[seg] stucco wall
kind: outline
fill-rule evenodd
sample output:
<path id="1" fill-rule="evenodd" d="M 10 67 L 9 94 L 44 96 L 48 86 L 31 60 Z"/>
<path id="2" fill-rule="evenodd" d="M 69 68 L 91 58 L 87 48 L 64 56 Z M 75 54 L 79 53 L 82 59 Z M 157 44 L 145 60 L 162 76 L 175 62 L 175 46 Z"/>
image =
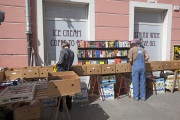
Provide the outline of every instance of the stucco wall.
<path id="1" fill-rule="evenodd" d="M 171 53 L 171 58 L 173 58 L 173 45 L 180 45 L 180 11 L 173 11 L 173 12 L 172 16 L 173 14 L 172 22 L 172 34 L 171 47 L 171 51 L 172 55 Z M 180 0 L 172 0 L 175 1 L 171 4 L 180 5 Z"/>
<path id="2" fill-rule="evenodd" d="M 128 40 L 129 30 L 129 0 L 120 1 L 114 0 L 96 0 L 95 7 L 95 13 L 96 29 L 95 34 L 96 40 Z"/>
<path id="3" fill-rule="evenodd" d="M 0 26 L 0 67 L 22 67 L 27 66 L 27 57 L 26 38 L 26 32 L 25 34 L 26 28 L 25 7 L 25 0 L 3 0 L 1 1 L 0 2 L 0 10 L 4 11 L 5 13 L 5 20 Z"/>

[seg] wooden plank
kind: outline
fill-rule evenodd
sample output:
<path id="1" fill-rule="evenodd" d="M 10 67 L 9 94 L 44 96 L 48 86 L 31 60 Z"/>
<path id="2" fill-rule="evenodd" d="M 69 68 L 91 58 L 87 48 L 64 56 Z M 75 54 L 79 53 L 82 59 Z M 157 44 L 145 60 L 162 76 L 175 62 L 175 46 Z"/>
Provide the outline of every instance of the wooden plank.
<path id="1" fill-rule="evenodd" d="M 177 74 L 178 70 L 175 70 L 173 80 L 173 82 L 171 90 L 172 94 L 174 92 L 174 88 L 177 78 Z M 179 83 L 179 82 L 178 81 L 178 83 Z"/>
<path id="2" fill-rule="evenodd" d="M 47 95 L 47 89 L 39 89 L 41 90 L 36 90 L 34 97 L 34 100 L 43 99 L 49 98 Z"/>

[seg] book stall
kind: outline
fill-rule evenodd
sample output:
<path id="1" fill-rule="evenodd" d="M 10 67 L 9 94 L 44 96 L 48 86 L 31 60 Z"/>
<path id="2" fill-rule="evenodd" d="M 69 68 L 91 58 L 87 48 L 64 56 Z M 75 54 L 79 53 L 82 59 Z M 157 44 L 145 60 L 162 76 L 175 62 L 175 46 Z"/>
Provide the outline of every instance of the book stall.
<path id="1" fill-rule="evenodd" d="M 132 72 L 131 64 L 127 62 L 127 54 L 130 47 L 130 43 L 126 41 L 115 41 L 115 44 L 111 41 L 80 41 L 78 44 L 78 65 L 73 65 L 71 69 L 73 71 L 54 72 L 54 66 L 39 66 L 19 68 L 4 69 L 0 71 L 0 119 L 5 119 L 6 116 L 13 117 L 9 119 L 20 120 L 38 120 L 42 119 L 43 107 L 50 107 L 57 108 L 55 116 L 56 120 L 58 116 L 58 109 L 60 104 L 60 100 L 58 97 L 66 101 L 64 97 L 68 95 L 73 96 L 73 102 L 86 102 L 91 99 L 97 89 L 99 98 L 104 101 L 106 100 L 110 100 L 121 97 L 121 90 L 124 89 L 124 91 L 129 97 L 133 97 L 133 88 L 131 76 L 131 70 Z M 156 95 L 161 93 L 165 93 L 166 89 L 172 92 L 176 89 L 180 90 L 180 75 L 178 74 L 180 66 L 180 60 L 174 60 L 172 61 L 158 61 L 146 62 L 146 84 L 147 92 L 151 92 Z M 86 83 L 80 78 L 84 76 L 91 76 Z M 71 119 L 66 105 L 64 101 L 64 103 L 69 120 Z M 160 75 L 156 76 L 152 73 L 160 71 Z M 53 109 L 50 113 L 52 118 Z M 119 87 L 115 90 L 115 86 Z"/>

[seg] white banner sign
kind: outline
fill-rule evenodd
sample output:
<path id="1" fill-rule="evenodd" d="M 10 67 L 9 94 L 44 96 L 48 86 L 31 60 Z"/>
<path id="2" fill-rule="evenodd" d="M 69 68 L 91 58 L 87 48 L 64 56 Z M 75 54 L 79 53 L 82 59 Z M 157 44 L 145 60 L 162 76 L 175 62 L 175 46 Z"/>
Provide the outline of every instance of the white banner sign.
<path id="1" fill-rule="evenodd" d="M 57 20 L 55 21 L 51 20 L 47 20 L 46 23 L 46 42 L 45 40 L 46 45 L 45 45 L 46 47 L 45 52 L 46 50 L 45 56 L 46 56 L 45 60 L 47 65 L 49 65 L 53 59 L 58 61 L 59 59 L 61 47 L 61 43 L 64 41 L 68 41 L 70 43 L 70 47 L 72 51 L 73 49 L 75 56 L 74 63 L 72 64 L 76 64 L 78 63 L 77 52 L 77 41 L 80 40 L 87 40 L 87 33 L 86 26 L 86 22 L 82 21 L 65 21 Z"/>

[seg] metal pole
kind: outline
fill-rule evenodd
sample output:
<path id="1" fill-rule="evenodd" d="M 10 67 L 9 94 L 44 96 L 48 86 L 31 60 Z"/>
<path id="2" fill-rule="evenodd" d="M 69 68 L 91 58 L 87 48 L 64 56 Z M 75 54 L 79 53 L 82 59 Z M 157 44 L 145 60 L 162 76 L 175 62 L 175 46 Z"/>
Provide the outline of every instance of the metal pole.
<path id="1" fill-rule="evenodd" d="M 26 0 L 26 30 L 27 40 L 27 44 L 28 58 L 28 66 L 30 66 L 31 58 L 32 45 L 31 44 L 31 36 L 32 32 L 31 32 L 30 17 L 31 17 L 30 12 L 30 0 Z"/>

